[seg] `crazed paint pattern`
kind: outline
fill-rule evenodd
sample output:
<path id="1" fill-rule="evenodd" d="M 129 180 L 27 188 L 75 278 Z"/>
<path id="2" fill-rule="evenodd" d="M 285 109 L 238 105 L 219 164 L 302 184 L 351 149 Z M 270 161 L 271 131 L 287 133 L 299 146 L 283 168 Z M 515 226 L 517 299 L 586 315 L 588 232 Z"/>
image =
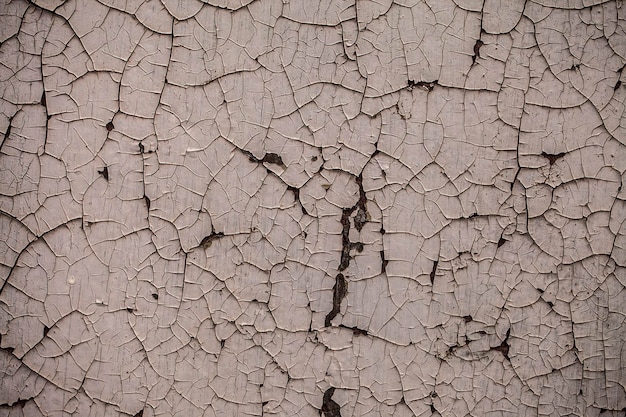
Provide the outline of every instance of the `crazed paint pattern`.
<path id="1" fill-rule="evenodd" d="M 621 0 L 354 0 L 2 0 L 0 6 L 0 404 L 0 416 L 440 416 L 626 416 L 626 310 L 626 9 Z"/>

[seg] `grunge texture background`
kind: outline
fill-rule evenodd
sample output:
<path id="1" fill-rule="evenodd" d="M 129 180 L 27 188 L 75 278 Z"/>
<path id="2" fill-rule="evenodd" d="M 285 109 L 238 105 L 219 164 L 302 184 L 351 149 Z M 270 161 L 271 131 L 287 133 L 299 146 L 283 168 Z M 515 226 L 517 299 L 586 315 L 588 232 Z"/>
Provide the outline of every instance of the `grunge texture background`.
<path id="1" fill-rule="evenodd" d="M 0 13 L 0 416 L 327 416 L 547 416 L 624 417 L 626 404 L 626 187 L 626 6 L 617 0 L 1 0 Z"/>

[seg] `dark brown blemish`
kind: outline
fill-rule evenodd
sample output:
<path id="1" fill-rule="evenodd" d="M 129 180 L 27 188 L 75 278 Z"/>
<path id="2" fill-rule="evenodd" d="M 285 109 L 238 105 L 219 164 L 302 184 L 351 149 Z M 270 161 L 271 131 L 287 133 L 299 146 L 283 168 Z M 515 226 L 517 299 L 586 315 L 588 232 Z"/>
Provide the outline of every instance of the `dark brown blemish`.
<path id="1" fill-rule="evenodd" d="M 213 230 L 211 234 L 207 236 L 201 241 L 200 246 L 202 246 L 205 248 L 207 248 L 211 246 L 213 240 L 224 236 L 224 233 L 222 232 L 217 233 Z"/>
<path id="2" fill-rule="evenodd" d="M 473 50 L 474 50 L 474 54 L 472 58 L 472 62 L 475 63 L 476 59 L 480 57 L 480 50 L 484 43 L 482 40 L 478 39 L 475 44 Z"/>
<path id="3" fill-rule="evenodd" d="M 262 162 L 264 162 L 272 164 L 276 164 L 282 167 L 286 167 L 285 166 L 282 160 L 281 156 L 275 153 L 268 153 L 263 157 Z"/>
<path id="4" fill-rule="evenodd" d="M 300 200 L 300 191 L 297 187 L 288 186 L 287 189 L 292 192 L 293 192 L 294 196 L 294 199 L 299 203 L 301 208 L 302 214 L 306 215 L 310 215 L 309 214 L 304 206 Z"/>
<path id="5" fill-rule="evenodd" d="M 13 347 L 8 347 L 4 348 L 0 347 L 0 350 L 6 351 L 7 352 L 11 354 L 13 353 L 14 349 Z M 1 346 L 2 339 L 2 335 L 0 332 L 0 346 Z"/>
<path id="6" fill-rule="evenodd" d="M 341 220 L 342 228 L 342 250 L 340 264 L 338 268 L 339 271 L 343 271 L 349 266 L 350 258 L 350 243 L 349 239 L 350 221 L 349 216 L 353 209 L 353 208 L 349 209 L 343 209 L 342 214 Z"/>
<path id="7" fill-rule="evenodd" d="M 434 260 L 433 268 L 430 274 L 430 278 L 431 284 L 434 284 L 434 281 L 437 268 L 438 264 L 438 260 L 436 260 L 435 262 Z"/>
<path id="8" fill-rule="evenodd" d="M 159 298 L 158 294 L 157 293 L 153 293 L 152 295 L 153 299 L 158 300 Z"/>
<path id="9" fill-rule="evenodd" d="M 44 325 L 43 332 L 43 337 L 46 337 L 50 329 L 49 327 Z"/>
<path id="10" fill-rule="evenodd" d="M 356 326 L 351 327 L 340 324 L 338 327 L 347 329 L 352 330 L 354 336 L 359 335 L 367 336 L 368 334 L 367 330 L 361 329 Z"/>
<path id="11" fill-rule="evenodd" d="M 436 85 L 438 85 L 438 80 L 436 80 L 429 82 L 424 81 L 416 82 L 413 80 L 409 79 L 407 83 L 407 87 L 409 91 L 416 87 L 420 88 L 429 92 L 433 91 Z"/>
<path id="12" fill-rule="evenodd" d="M 282 160 L 281 156 L 275 153 L 267 153 L 260 159 L 255 157 L 250 151 L 242 150 L 243 153 L 248 156 L 249 162 L 275 164 L 280 166 L 284 168 L 286 167 Z"/>
<path id="13" fill-rule="evenodd" d="M 509 328 L 503 341 L 500 346 L 492 348 L 492 350 L 495 350 L 501 352 L 506 359 L 510 361 L 509 355 L 509 351 L 510 345 L 509 347 L 508 341 L 510 334 L 510 328 Z"/>
<path id="14" fill-rule="evenodd" d="M 357 208 L 357 212 L 354 219 L 355 228 L 360 232 L 367 221 L 368 214 L 366 205 L 367 201 L 366 195 L 363 186 L 363 179 L 362 174 L 357 177 L 356 182 L 359 187 L 359 199 L 356 206 Z"/>
<path id="15" fill-rule="evenodd" d="M 134 415 L 134 417 L 143 417 L 143 410 L 140 410 L 139 412 Z"/>
<path id="16" fill-rule="evenodd" d="M 10 137 L 11 131 L 12 129 L 12 125 L 13 117 L 9 119 L 9 121 L 8 126 L 5 135 L 5 139 Z"/>
<path id="17" fill-rule="evenodd" d="M 102 175 L 103 178 L 108 181 L 109 179 L 109 175 L 108 168 L 106 165 L 102 170 L 98 171 L 98 174 Z"/>
<path id="18" fill-rule="evenodd" d="M 618 90 L 622 84 L 621 80 L 618 80 L 615 85 L 614 87 L 614 91 Z"/>
<path id="19" fill-rule="evenodd" d="M 556 161 L 566 155 L 564 154 L 566 153 L 550 154 L 543 152 L 542 151 L 541 156 L 547 158 L 549 161 L 550 165 L 553 165 Z"/>
<path id="20" fill-rule="evenodd" d="M 385 259 L 384 249 L 381 252 L 380 250 L 381 262 L 381 274 L 385 274 L 386 272 L 386 268 L 388 264 L 389 261 Z"/>
<path id="21" fill-rule="evenodd" d="M 364 248 L 364 246 L 362 242 L 357 242 L 353 243 L 350 243 L 351 247 L 355 249 L 356 251 L 360 253 L 363 252 Z"/>
<path id="22" fill-rule="evenodd" d="M 465 323 L 467 323 L 473 321 L 473 319 L 471 315 L 467 315 L 463 317 Z"/>
<path id="23" fill-rule="evenodd" d="M 506 240 L 502 237 L 501 237 L 498 242 L 497 245 L 498 249 L 499 248 L 505 244 L 506 242 Z"/>
<path id="24" fill-rule="evenodd" d="M 148 211 L 150 210 L 151 205 L 151 201 L 149 197 L 144 194 L 144 196 L 143 197 L 147 207 Z"/>
<path id="25" fill-rule="evenodd" d="M 343 274 L 339 273 L 336 277 L 336 281 L 333 290 L 333 307 L 331 311 L 327 315 L 325 319 L 325 327 L 331 326 L 331 322 L 336 316 L 339 312 L 341 303 L 343 299 L 347 293 L 347 284 L 345 278 Z"/>
<path id="26" fill-rule="evenodd" d="M 334 395 L 335 389 L 333 386 L 324 393 L 322 406 L 320 410 L 324 417 L 341 417 L 340 406 L 336 402 L 332 400 L 332 396 Z"/>
<path id="27" fill-rule="evenodd" d="M 27 401 L 32 400 L 35 398 L 33 397 L 26 399 L 20 399 L 12 403 L 8 403 L 0 404 L 0 407 L 22 407 L 22 408 L 26 405 Z"/>
<path id="28" fill-rule="evenodd" d="M 112 131 L 114 129 L 114 125 L 111 121 L 106 124 L 106 128 L 108 132 Z"/>

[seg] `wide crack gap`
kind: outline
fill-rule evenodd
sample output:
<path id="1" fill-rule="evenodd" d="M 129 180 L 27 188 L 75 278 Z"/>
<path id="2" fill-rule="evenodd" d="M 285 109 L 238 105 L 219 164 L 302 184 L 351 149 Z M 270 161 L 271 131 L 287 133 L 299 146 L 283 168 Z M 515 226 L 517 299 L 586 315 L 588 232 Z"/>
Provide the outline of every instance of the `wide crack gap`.
<path id="1" fill-rule="evenodd" d="M 340 306 L 343 299 L 347 293 L 347 283 L 343 274 L 337 274 L 335 284 L 333 288 L 333 307 L 331 311 L 327 315 L 325 319 L 325 327 L 330 327 L 332 321 L 340 311 Z"/>
<path id="2" fill-rule="evenodd" d="M 334 396 L 335 388 L 331 387 L 324 393 L 322 406 L 320 412 L 325 417 L 341 417 L 340 408 L 339 404 L 337 404 L 332 398 L 333 394 Z"/>

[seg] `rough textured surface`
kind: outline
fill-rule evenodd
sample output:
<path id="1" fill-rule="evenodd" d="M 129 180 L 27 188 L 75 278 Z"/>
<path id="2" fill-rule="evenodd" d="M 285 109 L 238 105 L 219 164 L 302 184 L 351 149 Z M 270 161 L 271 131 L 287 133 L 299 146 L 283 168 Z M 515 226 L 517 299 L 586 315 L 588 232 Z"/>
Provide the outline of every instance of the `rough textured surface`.
<path id="1" fill-rule="evenodd" d="M 0 416 L 440 416 L 626 416 L 626 338 L 626 9 L 620 0 L 183 0 L 0 0 Z"/>

